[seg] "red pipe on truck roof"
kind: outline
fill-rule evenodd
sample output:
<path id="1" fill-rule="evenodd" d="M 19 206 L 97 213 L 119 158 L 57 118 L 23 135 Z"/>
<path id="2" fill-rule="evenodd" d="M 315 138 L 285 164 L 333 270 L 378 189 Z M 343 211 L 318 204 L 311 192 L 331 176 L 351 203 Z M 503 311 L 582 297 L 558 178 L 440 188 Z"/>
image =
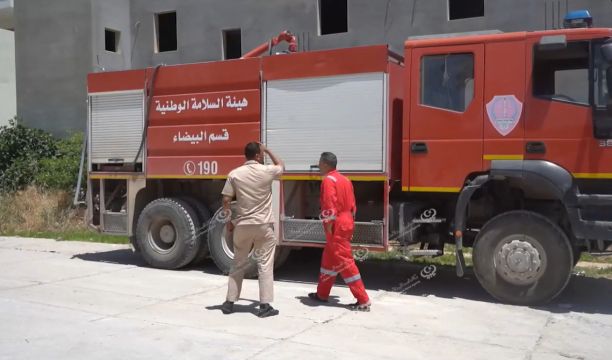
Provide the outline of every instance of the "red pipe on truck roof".
<path id="1" fill-rule="evenodd" d="M 241 57 L 242 59 L 249 58 L 257 57 L 261 55 L 267 51 L 280 43 L 284 41 L 289 43 L 289 52 L 297 52 L 297 37 L 288 31 L 284 31 L 275 37 L 272 37 L 269 41 L 260 45 L 254 49 L 245 54 Z"/>

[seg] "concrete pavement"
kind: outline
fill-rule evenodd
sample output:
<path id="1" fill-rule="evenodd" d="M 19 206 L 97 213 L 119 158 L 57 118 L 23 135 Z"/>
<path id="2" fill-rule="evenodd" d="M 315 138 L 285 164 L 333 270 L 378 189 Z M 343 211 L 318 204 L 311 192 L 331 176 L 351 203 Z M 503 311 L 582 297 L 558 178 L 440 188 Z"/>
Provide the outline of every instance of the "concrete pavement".
<path id="1" fill-rule="evenodd" d="M 607 360 L 612 359 L 612 280 L 574 277 L 564 294 L 552 304 L 542 308 L 517 307 L 495 303 L 481 288 L 471 275 L 457 280 L 451 269 L 439 268 L 432 273 L 422 265 L 403 263 L 359 263 L 365 282 L 374 304 L 370 313 L 352 313 L 342 305 L 353 301 L 347 288 L 339 285 L 331 292 L 335 296 L 330 306 L 315 306 L 305 295 L 314 288 L 318 269 L 317 253 L 313 250 L 300 251 L 314 256 L 291 256 L 287 265 L 277 272 L 275 306 L 281 310 L 280 316 L 263 320 L 256 317 L 257 282 L 248 279 L 243 286 L 243 301 L 237 304 L 237 313 L 227 316 L 219 310 L 226 288 L 226 279 L 210 264 L 181 271 L 167 271 L 148 268 L 126 246 L 20 238 L 0 237 L 0 359 L 299 359 L 497 359 L 574 359 Z"/>

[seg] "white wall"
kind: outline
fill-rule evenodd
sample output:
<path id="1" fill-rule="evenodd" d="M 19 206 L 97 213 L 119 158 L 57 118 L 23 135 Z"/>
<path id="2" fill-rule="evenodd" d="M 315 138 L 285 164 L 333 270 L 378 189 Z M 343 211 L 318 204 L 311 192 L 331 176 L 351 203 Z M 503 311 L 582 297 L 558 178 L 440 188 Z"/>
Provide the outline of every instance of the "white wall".
<path id="1" fill-rule="evenodd" d="M 16 90 L 15 67 L 15 53 L 14 32 L 6 30 L 0 29 L 0 126 L 7 124 L 9 119 L 13 118 L 16 114 Z"/>

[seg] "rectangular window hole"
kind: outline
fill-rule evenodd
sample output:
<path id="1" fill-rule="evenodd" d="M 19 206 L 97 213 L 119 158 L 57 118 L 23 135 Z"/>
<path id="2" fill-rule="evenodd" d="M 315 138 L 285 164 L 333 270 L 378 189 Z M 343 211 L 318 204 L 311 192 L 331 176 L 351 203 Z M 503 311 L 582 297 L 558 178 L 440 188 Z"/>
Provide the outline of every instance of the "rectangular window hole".
<path id="1" fill-rule="evenodd" d="M 242 57 L 241 34 L 241 29 L 232 29 L 223 31 L 223 53 L 224 59 L 236 59 Z"/>
<path id="2" fill-rule="evenodd" d="M 177 51 L 177 19 L 176 12 L 167 12 L 165 13 L 161 13 L 155 14 L 156 45 L 156 52 L 160 52 Z"/>
<path id="3" fill-rule="evenodd" d="M 105 50 L 107 51 L 116 53 L 119 52 L 119 48 L 120 32 L 115 30 L 109 29 L 105 29 Z"/>
<path id="4" fill-rule="evenodd" d="M 484 16 L 484 0 L 448 0 L 449 20 L 463 19 L 467 18 L 482 17 Z"/>
<path id="5" fill-rule="evenodd" d="M 320 35 L 323 35 L 348 32 L 348 11 L 347 0 L 319 0 L 319 31 Z"/>

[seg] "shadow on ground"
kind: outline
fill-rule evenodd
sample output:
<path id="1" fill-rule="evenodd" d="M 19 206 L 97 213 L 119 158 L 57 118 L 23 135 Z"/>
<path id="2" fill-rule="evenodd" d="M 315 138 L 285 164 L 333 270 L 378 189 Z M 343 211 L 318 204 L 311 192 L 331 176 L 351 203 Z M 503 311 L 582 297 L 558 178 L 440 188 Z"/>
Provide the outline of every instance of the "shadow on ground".
<path id="1" fill-rule="evenodd" d="M 455 276 L 455 268 L 450 266 L 436 266 L 434 275 L 429 278 L 424 277 L 420 274 L 428 264 L 411 263 L 399 260 L 373 261 L 357 262 L 367 289 L 372 290 L 382 290 L 416 296 L 426 296 L 431 295 L 442 298 L 459 298 L 469 300 L 488 302 L 497 302 L 483 290 L 470 269 L 462 279 Z M 570 282 L 561 295 L 548 305 L 534 308 L 555 313 L 580 312 L 587 313 L 612 314 L 612 280 L 603 278 L 593 278 L 573 275 Z M 307 249 L 292 252 L 285 265 L 275 272 L 276 281 L 297 282 L 311 284 L 315 290 L 320 265 L 321 249 Z M 73 257 L 81 260 L 139 266 L 147 266 L 139 255 L 126 249 L 105 252 L 78 254 Z M 181 271 L 199 270 L 209 274 L 221 274 L 211 260 L 199 266 L 186 268 Z M 297 299 L 305 303 L 310 302 L 300 297 L 308 294 L 296 294 Z M 339 286 L 345 285 L 338 281 Z"/>

